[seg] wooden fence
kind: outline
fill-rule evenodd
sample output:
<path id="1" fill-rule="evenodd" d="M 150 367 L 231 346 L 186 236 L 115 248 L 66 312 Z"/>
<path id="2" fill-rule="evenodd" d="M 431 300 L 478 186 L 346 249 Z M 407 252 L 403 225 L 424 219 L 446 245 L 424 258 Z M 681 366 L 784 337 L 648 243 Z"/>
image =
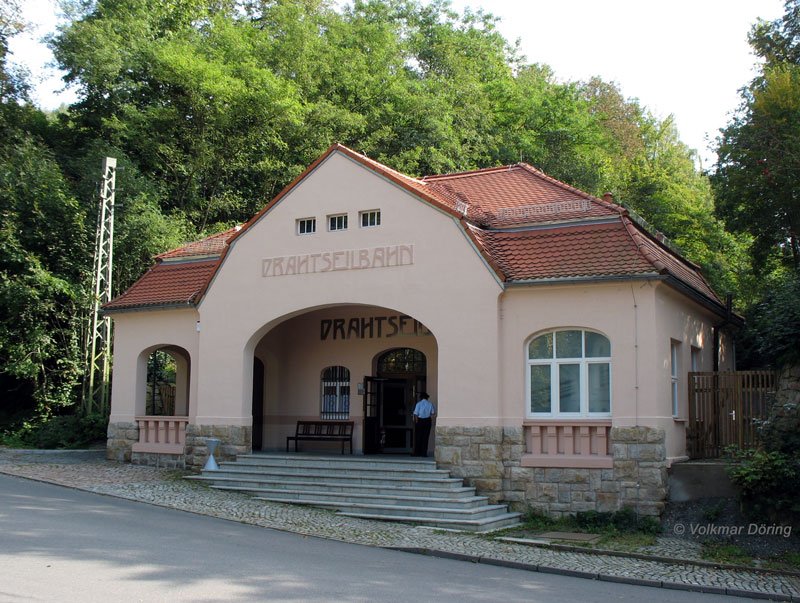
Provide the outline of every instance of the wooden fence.
<path id="1" fill-rule="evenodd" d="M 716 458 L 722 455 L 725 448 L 732 445 L 744 448 L 757 445 L 757 424 L 766 418 L 771 395 L 775 392 L 778 380 L 777 373 L 769 371 L 740 371 L 736 372 L 689 372 L 689 424 L 687 428 L 687 447 L 690 458 Z"/>

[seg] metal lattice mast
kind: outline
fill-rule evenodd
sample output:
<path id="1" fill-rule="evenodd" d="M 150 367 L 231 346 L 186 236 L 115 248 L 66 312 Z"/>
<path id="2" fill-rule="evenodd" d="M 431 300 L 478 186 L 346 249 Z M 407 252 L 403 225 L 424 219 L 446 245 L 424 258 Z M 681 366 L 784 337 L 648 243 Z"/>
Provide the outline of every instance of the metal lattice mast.
<path id="1" fill-rule="evenodd" d="M 103 175 L 100 189 L 93 271 L 93 296 L 89 327 L 86 344 L 86 370 L 84 378 L 83 399 L 83 409 L 85 413 L 98 412 L 104 414 L 108 414 L 110 393 L 111 341 L 111 321 L 109 317 L 101 315 L 101 306 L 111 300 L 112 269 L 116 159 L 107 156 L 103 161 Z"/>

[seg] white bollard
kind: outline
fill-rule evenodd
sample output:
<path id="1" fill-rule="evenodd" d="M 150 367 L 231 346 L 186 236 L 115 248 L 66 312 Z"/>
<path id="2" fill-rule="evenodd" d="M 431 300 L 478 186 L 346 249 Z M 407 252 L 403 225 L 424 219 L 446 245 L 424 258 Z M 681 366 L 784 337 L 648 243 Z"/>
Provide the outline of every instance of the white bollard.
<path id="1" fill-rule="evenodd" d="M 216 471 L 220 469 L 214 457 L 215 452 L 220 443 L 220 440 L 216 438 L 207 438 L 206 441 L 209 454 L 207 461 L 203 468 L 204 471 Z"/>

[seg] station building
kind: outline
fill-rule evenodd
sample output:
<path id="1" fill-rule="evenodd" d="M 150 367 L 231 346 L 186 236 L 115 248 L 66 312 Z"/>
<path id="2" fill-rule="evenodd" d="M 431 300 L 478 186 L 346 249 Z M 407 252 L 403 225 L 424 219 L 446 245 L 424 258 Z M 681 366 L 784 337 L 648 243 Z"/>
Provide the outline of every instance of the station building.
<path id="1" fill-rule="evenodd" d="M 199 468 L 206 461 L 205 439 L 213 435 L 223 441 L 218 456 L 283 449 L 298 420 L 353 420 L 355 454 L 408 454 L 413 443 L 412 409 L 420 391 L 428 391 L 438 411 L 429 447 L 438 463 L 494 499 L 555 514 L 587 510 L 610 511 L 630 504 L 643 513 L 658 514 L 664 505 L 668 464 L 687 458 L 688 371 L 733 368 L 729 311 L 694 266 L 645 229 L 607 194 L 602 200 L 560 182 L 525 164 L 413 179 L 340 145 L 333 145 L 245 225 L 157 256 L 156 264 L 128 290 L 105 306 L 115 328 L 112 400 L 108 444 L 109 458 L 142 463 L 176 462 Z M 154 405 L 156 383 L 150 378 L 154 353 L 167 353 L 173 362 L 172 391 Z"/>

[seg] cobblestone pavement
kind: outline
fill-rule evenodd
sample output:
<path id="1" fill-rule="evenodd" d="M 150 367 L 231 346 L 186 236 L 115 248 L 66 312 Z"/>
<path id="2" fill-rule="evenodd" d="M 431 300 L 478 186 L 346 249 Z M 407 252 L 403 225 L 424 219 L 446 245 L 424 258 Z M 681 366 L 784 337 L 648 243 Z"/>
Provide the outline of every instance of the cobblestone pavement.
<path id="1" fill-rule="evenodd" d="M 538 547 L 495 540 L 484 536 L 438 530 L 415 526 L 342 517 L 330 511 L 308 507 L 258 501 L 243 494 L 213 490 L 198 482 L 182 479 L 183 472 L 107 461 L 103 459 L 104 451 L 21 451 L 0 449 L 0 473 L 33 479 L 88 491 L 260 526 L 363 545 L 412 550 L 429 554 L 461 557 L 480 562 L 520 567 L 538 571 L 574 574 L 596 579 L 621 581 L 741 596 L 800 602 L 800 577 L 772 572 L 723 568 L 698 562 L 699 552 L 692 543 L 672 538 L 662 538 L 656 546 L 648 548 L 647 553 L 686 561 L 679 562 L 580 552 L 553 547 Z"/>

